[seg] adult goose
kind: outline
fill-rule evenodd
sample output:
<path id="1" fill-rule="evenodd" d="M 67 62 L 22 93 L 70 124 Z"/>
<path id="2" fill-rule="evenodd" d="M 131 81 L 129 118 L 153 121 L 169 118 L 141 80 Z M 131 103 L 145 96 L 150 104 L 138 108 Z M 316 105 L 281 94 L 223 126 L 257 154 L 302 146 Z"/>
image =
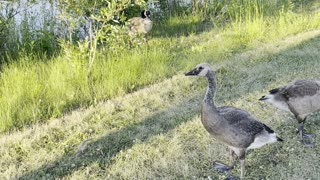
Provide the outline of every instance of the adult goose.
<path id="1" fill-rule="evenodd" d="M 231 154 L 230 158 L 232 162 L 230 166 L 223 165 L 216 162 L 214 164 L 214 168 L 220 172 L 226 172 L 233 169 L 238 158 L 240 159 L 241 173 L 241 179 L 243 178 L 245 170 L 245 159 L 246 151 L 250 149 L 259 148 L 267 144 L 268 144 L 283 140 L 274 133 L 274 131 L 266 125 L 258 121 L 247 112 L 238 108 L 226 106 L 222 107 L 217 107 L 215 104 L 213 99 L 215 94 L 216 88 L 215 74 L 210 65 L 206 63 L 198 65 L 192 70 L 184 75 L 189 76 L 198 76 L 205 77 L 208 81 L 208 87 L 202 104 L 201 119 L 204 128 L 219 141 L 227 145 L 230 149 Z"/>
<path id="2" fill-rule="evenodd" d="M 320 111 L 320 80 L 297 80 L 285 86 L 278 88 L 270 90 L 268 95 L 262 96 L 259 100 L 269 103 L 278 108 L 282 110 L 287 111 L 293 113 L 299 124 L 298 131 L 303 144 L 308 147 L 314 147 L 314 143 L 311 142 L 312 136 L 305 133 L 304 130 L 304 124 L 306 119 L 308 115 L 314 112 Z"/>
<path id="3" fill-rule="evenodd" d="M 129 34 L 134 36 L 135 35 L 139 35 L 143 34 L 144 35 L 148 33 L 152 28 L 153 23 L 151 19 L 151 15 L 150 11 L 147 11 L 145 10 L 141 12 L 141 17 L 134 17 L 128 20 L 129 24 Z"/>

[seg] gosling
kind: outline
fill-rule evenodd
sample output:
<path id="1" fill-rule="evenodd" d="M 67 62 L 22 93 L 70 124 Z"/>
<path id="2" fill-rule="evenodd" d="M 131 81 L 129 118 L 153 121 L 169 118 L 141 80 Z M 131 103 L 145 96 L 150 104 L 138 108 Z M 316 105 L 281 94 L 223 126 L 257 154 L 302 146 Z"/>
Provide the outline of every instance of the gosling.
<path id="1" fill-rule="evenodd" d="M 304 124 L 308 115 L 315 112 L 320 111 L 320 80 L 297 80 L 285 86 L 278 88 L 270 90 L 268 95 L 262 97 L 258 100 L 269 103 L 278 108 L 285 111 L 290 112 L 294 115 L 297 120 L 299 124 L 298 131 L 302 143 L 307 147 L 313 147 L 316 145 L 312 141 L 312 135 L 306 134 L 304 131 Z"/>
<path id="2" fill-rule="evenodd" d="M 247 150 L 252 149 L 259 148 L 267 144 L 269 144 L 283 140 L 274 133 L 274 131 L 266 125 L 258 121 L 247 112 L 238 108 L 227 106 L 221 107 L 217 107 L 213 99 L 216 91 L 216 84 L 214 72 L 209 64 L 204 63 L 198 65 L 191 71 L 185 74 L 187 76 L 196 76 L 205 77 L 208 81 L 208 86 L 202 105 L 201 120 L 204 127 L 213 137 L 226 145 L 230 148 L 230 155 L 231 165 L 227 166 L 216 162 L 213 164 L 215 169 L 220 172 L 227 172 L 234 168 L 238 158 L 240 159 L 241 173 L 241 179 L 243 178 L 245 171 L 245 156 Z"/>

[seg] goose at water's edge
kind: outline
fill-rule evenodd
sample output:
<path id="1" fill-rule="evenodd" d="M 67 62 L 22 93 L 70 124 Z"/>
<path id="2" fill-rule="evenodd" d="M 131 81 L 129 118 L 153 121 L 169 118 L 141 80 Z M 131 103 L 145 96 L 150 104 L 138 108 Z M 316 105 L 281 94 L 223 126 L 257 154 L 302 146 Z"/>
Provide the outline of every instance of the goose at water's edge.
<path id="1" fill-rule="evenodd" d="M 234 107 L 216 107 L 213 99 L 216 91 L 216 84 L 214 72 L 209 64 L 204 63 L 196 66 L 196 68 L 184 75 L 189 76 L 199 76 L 207 78 L 208 82 L 208 85 L 205 97 L 202 104 L 201 121 L 206 130 L 218 140 L 227 145 L 230 149 L 232 162 L 230 166 L 226 166 L 218 163 L 214 163 L 215 169 L 221 172 L 226 172 L 232 170 L 239 157 L 241 168 L 241 178 L 243 178 L 245 170 L 245 155 L 247 150 L 252 149 L 259 148 L 267 144 L 272 143 L 283 140 L 277 136 L 271 128 L 253 118 L 248 112 Z"/>
<path id="2" fill-rule="evenodd" d="M 297 80 L 286 86 L 270 90 L 268 95 L 262 96 L 259 100 L 269 103 L 278 108 L 282 110 L 287 111 L 293 113 L 298 121 L 299 125 L 298 131 L 304 145 L 308 147 L 314 147 L 314 143 L 311 142 L 312 136 L 304 133 L 304 124 L 306 119 L 308 115 L 314 112 L 320 111 L 320 80 Z"/>

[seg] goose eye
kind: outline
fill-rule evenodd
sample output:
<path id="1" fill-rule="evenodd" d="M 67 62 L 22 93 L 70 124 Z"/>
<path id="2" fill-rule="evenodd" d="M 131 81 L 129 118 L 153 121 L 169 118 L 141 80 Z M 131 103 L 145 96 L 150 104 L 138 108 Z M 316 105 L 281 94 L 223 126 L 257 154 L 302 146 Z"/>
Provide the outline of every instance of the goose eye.
<path id="1" fill-rule="evenodd" d="M 203 70 L 203 67 L 199 67 L 199 70 Z"/>

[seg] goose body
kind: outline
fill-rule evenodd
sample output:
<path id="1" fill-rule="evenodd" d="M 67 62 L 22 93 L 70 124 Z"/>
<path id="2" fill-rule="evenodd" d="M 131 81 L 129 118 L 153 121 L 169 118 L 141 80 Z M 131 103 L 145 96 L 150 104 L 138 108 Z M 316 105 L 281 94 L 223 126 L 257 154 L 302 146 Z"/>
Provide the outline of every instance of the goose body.
<path id="1" fill-rule="evenodd" d="M 202 116 L 201 120 L 203 125 L 207 131 L 217 139 L 230 147 L 235 148 L 248 150 L 262 147 L 264 145 L 271 143 L 276 142 L 278 139 L 275 133 L 269 127 L 262 123 L 256 120 L 247 112 L 243 110 L 237 108 L 231 107 L 221 107 L 217 108 L 217 114 L 222 117 L 218 117 L 218 119 L 214 119 L 216 116 L 211 114 L 212 108 L 205 103 L 203 103 L 202 108 Z"/>
<path id="2" fill-rule="evenodd" d="M 206 77 L 208 81 L 208 86 L 206 94 L 202 104 L 201 117 L 201 121 L 205 129 L 213 136 L 218 140 L 223 143 L 227 145 L 231 150 L 231 154 L 236 154 L 240 160 L 241 166 L 241 177 L 243 177 L 244 171 L 244 162 L 245 154 L 247 150 L 252 149 L 259 148 L 267 144 L 273 143 L 277 141 L 282 141 L 274 132 L 273 130 L 266 125 L 258 121 L 247 112 L 243 110 L 234 107 L 226 106 L 217 108 L 213 100 L 215 92 L 216 87 L 216 83 L 214 77 L 214 73 L 210 65 L 206 64 L 198 64 L 196 68 L 186 74 L 186 76 L 199 76 Z M 230 168 L 223 167 L 226 171 L 232 169 Z M 234 166 L 235 160 L 231 166 L 232 167 Z M 223 166 L 219 164 L 219 169 Z"/>
<path id="3" fill-rule="evenodd" d="M 150 11 L 142 11 L 141 13 L 141 17 L 135 17 L 128 20 L 129 24 L 129 30 L 130 35 L 135 35 L 146 34 L 150 31 L 151 31 L 153 24 L 152 20 L 149 18 L 151 18 L 151 14 Z"/>
<path id="4" fill-rule="evenodd" d="M 299 130 L 300 135 L 303 140 L 307 137 L 304 133 L 304 123 L 308 115 L 315 112 L 320 111 L 320 80 L 297 80 L 285 86 L 278 88 L 270 90 L 268 95 L 262 96 L 259 100 L 269 103 L 278 108 L 282 110 L 290 112 L 294 114 L 300 125 Z M 311 144 L 305 142 L 306 145 Z"/>

